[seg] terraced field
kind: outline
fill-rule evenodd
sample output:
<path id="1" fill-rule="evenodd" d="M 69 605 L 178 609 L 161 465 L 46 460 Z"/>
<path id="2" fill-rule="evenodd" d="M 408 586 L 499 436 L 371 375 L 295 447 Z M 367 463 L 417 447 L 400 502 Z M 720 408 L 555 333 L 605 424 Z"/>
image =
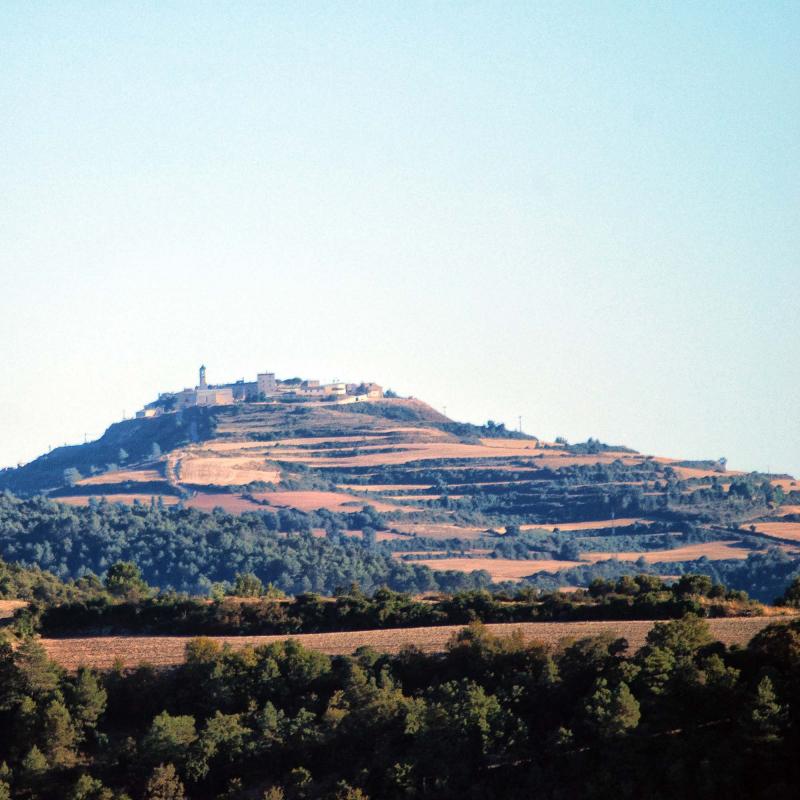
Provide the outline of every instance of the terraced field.
<path id="1" fill-rule="evenodd" d="M 685 462 L 612 448 L 590 453 L 528 437 L 475 435 L 493 429 L 459 426 L 418 400 L 386 400 L 358 408 L 330 403 L 253 403 L 221 410 L 207 439 L 178 447 L 158 459 L 82 479 L 73 492 L 59 491 L 61 502 L 86 505 L 90 492 L 116 502 L 151 502 L 152 497 L 206 511 L 219 507 L 236 514 L 286 508 L 306 513 L 325 510 L 342 514 L 359 510 L 366 504 L 390 516 L 382 541 L 404 536 L 472 541 L 502 533 L 511 513 L 520 530 L 589 537 L 641 535 L 644 525 L 666 536 L 676 534 L 658 527 L 669 484 L 672 504 L 677 493 L 687 499 L 687 520 L 714 488 L 724 498 L 738 473 L 707 467 L 712 462 Z M 593 547 L 577 560 L 517 561 L 507 557 L 478 560 L 457 558 L 416 561 L 437 570 L 486 570 L 497 580 L 517 580 L 530 574 L 616 558 L 623 561 L 688 562 L 700 558 L 742 560 L 752 551 L 754 541 L 734 547 L 716 532 L 718 540 L 668 549 L 668 540 L 654 542 L 655 549 L 642 554 L 624 539 Z M 800 540 L 800 522 L 776 520 L 799 509 L 796 495 L 794 505 L 771 509 L 768 519 L 751 518 L 760 536 L 780 540 L 782 547 Z M 776 477 L 771 483 L 789 492 L 796 482 Z"/>

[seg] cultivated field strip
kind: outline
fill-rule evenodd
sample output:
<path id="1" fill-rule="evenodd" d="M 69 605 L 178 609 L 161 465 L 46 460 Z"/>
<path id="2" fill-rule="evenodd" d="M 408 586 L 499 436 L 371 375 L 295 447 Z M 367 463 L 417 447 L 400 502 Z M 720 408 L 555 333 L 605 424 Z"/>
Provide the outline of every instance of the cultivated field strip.
<path id="1" fill-rule="evenodd" d="M 83 665 L 106 670 L 118 662 L 127 668 L 143 663 L 163 667 L 179 664 L 184 660 L 186 643 L 193 637 L 181 636 L 120 636 L 41 640 L 50 657 L 67 669 L 74 670 Z M 425 652 L 442 652 L 447 643 L 463 626 L 450 626 L 392 629 L 295 635 L 291 637 L 281 635 L 259 636 L 228 636 L 208 637 L 221 644 L 228 644 L 235 649 L 267 644 L 293 638 L 309 649 L 332 655 L 346 655 L 365 645 L 384 653 L 396 653 L 408 646 L 414 646 Z M 492 624 L 484 626 L 496 635 L 505 636 L 519 630 L 526 641 L 537 641 L 552 647 L 564 639 L 588 637 L 607 633 L 627 639 L 631 648 L 636 649 L 642 646 L 654 621 L 600 621 L 596 622 Z M 774 617 L 712 619 L 708 621 L 713 635 L 726 644 L 746 645 L 752 637 L 766 626 L 776 621 Z"/>

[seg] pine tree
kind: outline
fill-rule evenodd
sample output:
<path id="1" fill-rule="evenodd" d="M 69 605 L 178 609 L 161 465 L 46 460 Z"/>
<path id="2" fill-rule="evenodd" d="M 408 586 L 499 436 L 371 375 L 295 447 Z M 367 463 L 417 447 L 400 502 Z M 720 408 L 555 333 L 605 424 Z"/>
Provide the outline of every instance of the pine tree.
<path id="1" fill-rule="evenodd" d="M 47 760 L 43 754 L 35 744 L 30 750 L 23 760 L 21 765 L 24 776 L 29 779 L 35 779 L 39 777 L 48 770 L 48 765 Z"/>
<path id="2" fill-rule="evenodd" d="M 43 725 L 46 754 L 52 767 L 72 767 L 76 761 L 76 752 L 77 734 L 68 710 L 64 704 L 58 700 L 52 700 L 45 709 L 43 716 Z"/>
<path id="3" fill-rule="evenodd" d="M 72 714 L 76 723 L 80 728 L 82 733 L 96 728 L 98 720 L 105 710 L 107 701 L 107 693 L 95 674 L 90 670 L 81 667 L 76 677 L 72 693 Z"/>
<path id="4" fill-rule="evenodd" d="M 775 741 L 780 738 L 781 729 L 786 715 L 785 710 L 778 701 L 772 682 L 766 675 L 758 684 L 755 694 L 747 705 L 745 713 L 745 725 L 751 738 L 765 742 Z"/>
<path id="5" fill-rule="evenodd" d="M 180 780 L 173 764 L 162 764 L 155 768 L 152 775 L 147 784 L 144 796 L 145 800 L 185 800 L 186 796 L 183 784 Z"/>
<path id="6" fill-rule="evenodd" d="M 28 695 L 38 700 L 48 697 L 53 694 L 58 687 L 60 675 L 60 670 L 56 664 L 49 659 L 42 645 L 33 639 L 26 639 L 16 652 L 15 658 L 19 688 L 22 694 Z"/>
<path id="7" fill-rule="evenodd" d="M 639 704 L 626 684 L 622 682 L 613 688 L 609 688 L 606 680 L 600 677 L 595 684 L 595 689 L 584 708 L 585 716 L 588 726 L 603 738 L 611 738 L 619 736 L 637 727 L 641 716 Z"/>

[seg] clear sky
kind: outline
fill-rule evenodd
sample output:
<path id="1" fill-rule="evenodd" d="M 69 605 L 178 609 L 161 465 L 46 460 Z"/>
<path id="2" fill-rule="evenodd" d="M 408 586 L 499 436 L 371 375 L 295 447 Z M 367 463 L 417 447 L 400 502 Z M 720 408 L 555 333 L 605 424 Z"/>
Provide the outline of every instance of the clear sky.
<path id="1" fill-rule="evenodd" d="M 800 69 L 800 4 L 796 2 L 363 2 L 58 2 L 0 4 L 0 466 L 31 459 L 53 445 L 84 440 L 166 390 L 195 384 L 198 364 L 207 363 L 210 380 L 238 379 L 268 369 L 283 377 L 371 379 L 470 421 L 501 420 L 544 437 L 598 438 L 652 453 L 690 458 L 728 456 L 731 468 L 800 472 Z"/>

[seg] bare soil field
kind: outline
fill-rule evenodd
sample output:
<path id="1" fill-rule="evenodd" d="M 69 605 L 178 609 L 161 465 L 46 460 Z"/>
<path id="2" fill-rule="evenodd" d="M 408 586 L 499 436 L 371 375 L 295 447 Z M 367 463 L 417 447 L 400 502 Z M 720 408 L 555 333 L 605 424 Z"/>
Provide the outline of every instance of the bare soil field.
<path id="1" fill-rule="evenodd" d="M 203 493 L 199 492 L 184 503 L 187 506 L 202 511 L 209 512 L 219 507 L 232 514 L 238 514 L 253 511 L 262 511 L 263 507 L 248 500 L 239 494 L 217 493 Z"/>
<path id="2" fill-rule="evenodd" d="M 367 504 L 372 505 L 378 512 L 399 511 L 410 511 L 415 510 L 410 506 L 401 506 L 376 500 L 361 498 L 354 495 L 323 491 L 309 491 L 284 491 L 253 493 L 255 498 L 269 502 L 272 506 L 293 508 L 305 512 L 312 511 L 322 508 L 332 511 L 357 511 Z"/>
<path id="3" fill-rule="evenodd" d="M 99 485 L 112 483 L 135 482 L 142 482 L 163 481 L 163 475 L 157 469 L 135 469 L 133 470 L 119 470 L 85 478 L 77 482 L 77 485 L 84 486 Z"/>
<path id="4" fill-rule="evenodd" d="M 18 609 L 27 605 L 27 601 L 23 600 L 11 599 L 13 600 L 0 600 L 0 619 L 7 619 L 13 616 L 14 612 Z"/>
<path id="5" fill-rule="evenodd" d="M 50 657 L 69 670 L 76 670 L 80 665 L 107 670 L 117 662 L 129 668 L 145 662 L 154 666 L 165 667 L 182 663 L 185 658 L 185 646 L 192 637 L 104 637 L 61 639 L 43 639 L 42 643 Z M 298 641 L 306 648 L 332 655 L 346 655 L 363 646 L 369 646 L 381 652 L 396 653 L 411 645 L 425 652 L 442 652 L 450 639 L 464 626 L 443 626 L 439 627 L 409 628 L 335 633 L 301 634 L 293 637 L 279 636 L 250 636 L 210 637 L 221 644 L 227 644 L 235 650 L 263 645 L 292 638 Z M 647 634 L 653 625 L 652 621 L 490 624 L 485 627 L 496 635 L 507 636 L 519 631 L 526 642 L 539 642 L 554 648 L 565 640 L 576 639 L 605 634 L 625 638 L 634 651 L 643 645 Z M 746 645 L 754 635 L 776 620 L 767 617 L 708 619 L 712 633 L 727 645 Z"/>
<path id="6" fill-rule="evenodd" d="M 466 558 L 455 557 L 441 559 L 417 560 L 409 563 L 425 565 L 431 569 L 440 571 L 453 570 L 467 573 L 477 570 L 486 570 L 491 576 L 494 581 L 517 580 L 539 572 L 555 572 L 559 570 L 582 565 L 577 561 L 543 560 L 525 560 L 482 558 Z"/>
<path id="7" fill-rule="evenodd" d="M 788 522 L 761 522 L 755 523 L 757 532 L 768 536 L 787 540 L 795 542 L 800 542 L 800 523 Z"/>
<path id="8" fill-rule="evenodd" d="M 673 549 L 642 552 L 618 552 L 614 553 L 600 552 L 585 552 L 580 555 L 582 559 L 593 563 L 614 558 L 623 561 L 635 561 L 642 557 L 648 563 L 657 563 L 687 561 L 695 560 L 704 556 L 710 560 L 745 559 L 752 551 L 742 547 L 735 547 L 730 543 L 718 541 L 714 541 L 688 545 Z"/>
<path id="9" fill-rule="evenodd" d="M 385 492 L 411 490 L 432 489 L 432 485 L 398 484 L 376 484 L 372 485 L 350 484 L 338 484 L 336 488 L 346 491 L 351 491 L 364 493 L 377 492 Z"/>
<path id="10" fill-rule="evenodd" d="M 280 452 L 281 460 L 302 462 L 312 466 L 335 466 L 346 467 L 400 464 L 422 460 L 442 459 L 535 458 L 535 467 L 559 467 L 585 464 L 610 463 L 618 459 L 625 463 L 636 464 L 643 460 L 641 456 L 622 455 L 617 453 L 580 456 L 568 454 L 562 456 L 538 454 L 535 448 L 528 445 L 522 446 L 513 440 L 491 440 L 494 444 L 468 444 L 457 442 L 426 442 L 393 446 L 390 452 L 372 453 L 336 458 L 326 457 L 324 450 L 317 455 L 287 451 Z"/>
<path id="11" fill-rule="evenodd" d="M 276 483 L 280 482 L 280 471 L 268 467 L 251 456 L 239 457 L 206 457 L 187 454 L 180 460 L 179 474 L 181 483 L 204 485 L 244 485 L 254 481 L 260 481 Z"/>
<path id="12" fill-rule="evenodd" d="M 103 498 L 110 503 L 121 503 L 132 505 L 137 501 L 143 504 L 149 505 L 154 498 L 157 503 L 160 497 L 166 505 L 174 505 L 178 503 L 179 498 L 173 495 L 133 494 L 102 494 L 102 486 L 99 486 L 97 494 L 89 496 L 77 496 L 54 497 L 53 500 L 71 506 L 87 506 L 91 498 L 99 499 Z"/>
<path id="13" fill-rule="evenodd" d="M 386 499 L 398 501 L 411 501 L 415 500 L 424 501 L 431 501 L 438 500 L 443 496 L 440 494 L 422 494 L 420 495 L 386 495 Z M 459 494 L 447 494 L 448 497 L 453 500 L 465 498 L 465 495 Z M 405 510 L 409 510 L 409 506 L 405 506 Z"/>
<path id="14" fill-rule="evenodd" d="M 800 514 L 800 505 L 785 505 L 780 507 L 776 513 L 776 516 L 785 516 L 795 514 Z"/>
<path id="15" fill-rule="evenodd" d="M 618 528 L 627 527 L 639 523 L 647 523 L 651 521 L 643 518 L 622 518 L 613 520 L 603 520 L 559 523 L 554 525 L 546 524 L 519 525 L 521 530 L 545 530 L 552 531 L 556 529 L 566 532 L 573 531 L 596 530 L 608 529 L 614 527 Z"/>
<path id="16" fill-rule="evenodd" d="M 393 522 L 392 527 L 397 531 L 411 535 L 428 537 L 434 539 L 444 539 L 457 538 L 469 540 L 477 539 L 486 534 L 484 528 L 461 526 L 451 524 L 439 523 L 409 522 Z"/>

